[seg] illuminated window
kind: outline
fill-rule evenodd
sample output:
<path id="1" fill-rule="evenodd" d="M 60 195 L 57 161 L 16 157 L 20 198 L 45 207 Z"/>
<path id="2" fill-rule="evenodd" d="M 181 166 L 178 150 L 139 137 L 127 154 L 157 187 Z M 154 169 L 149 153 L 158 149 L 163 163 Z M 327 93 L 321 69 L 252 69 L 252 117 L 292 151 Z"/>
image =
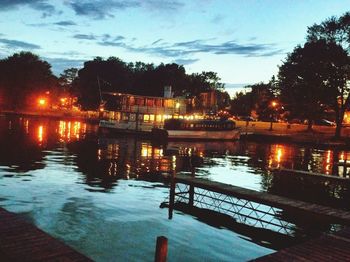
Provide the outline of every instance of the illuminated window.
<path id="1" fill-rule="evenodd" d="M 149 122 L 150 118 L 151 117 L 147 114 L 146 113 L 143 117 L 144 122 Z"/>
<path id="2" fill-rule="evenodd" d="M 162 115 L 156 115 L 156 120 L 157 122 L 161 122 L 162 120 Z"/>
<path id="3" fill-rule="evenodd" d="M 129 120 L 129 117 L 128 113 L 123 113 L 122 116 L 122 120 L 127 121 Z"/>
<path id="4" fill-rule="evenodd" d="M 154 99 L 148 99 L 150 98 L 146 99 L 146 105 L 150 107 L 153 107 L 154 105 Z"/>
<path id="5" fill-rule="evenodd" d="M 156 115 L 152 114 L 150 116 L 150 121 L 154 121 L 155 120 L 155 116 Z"/>
<path id="6" fill-rule="evenodd" d="M 162 101 L 164 100 L 161 99 L 156 99 L 155 101 L 155 105 L 158 107 L 162 107 L 163 105 Z"/>
<path id="7" fill-rule="evenodd" d="M 170 107 L 173 108 L 174 106 L 174 101 L 170 99 L 166 99 L 164 102 L 164 106 L 166 107 Z"/>

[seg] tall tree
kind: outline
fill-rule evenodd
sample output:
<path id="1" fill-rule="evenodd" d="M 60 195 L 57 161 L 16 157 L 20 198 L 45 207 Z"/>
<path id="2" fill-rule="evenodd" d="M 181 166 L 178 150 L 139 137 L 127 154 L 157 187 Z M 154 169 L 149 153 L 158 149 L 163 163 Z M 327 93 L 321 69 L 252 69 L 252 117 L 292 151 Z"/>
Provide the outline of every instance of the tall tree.
<path id="1" fill-rule="evenodd" d="M 29 52 L 20 52 L 4 59 L 0 60 L 0 88 L 4 97 L 6 107 L 16 109 L 23 108 L 34 104 L 35 102 L 34 98 L 46 91 L 50 91 L 53 87 L 57 86 L 57 78 L 52 74 L 51 67 L 49 63 L 40 59 L 37 55 Z"/>
<path id="2" fill-rule="evenodd" d="M 336 112 L 337 122 L 336 136 L 340 136 L 340 129 L 345 107 L 349 102 L 347 99 L 339 103 L 339 96 L 348 92 L 346 85 L 348 74 L 348 65 L 349 61 L 346 53 L 341 46 L 321 40 L 314 42 L 307 42 L 303 47 L 297 46 L 292 53 L 288 55 L 286 60 L 279 69 L 279 86 L 282 100 L 288 110 L 293 113 L 293 117 L 307 118 L 308 122 L 308 127 L 311 129 L 313 121 L 321 116 L 327 106 L 331 106 Z"/>
<path id="3" fill-rule="evenodd" d="M 335 45 L 339 46 L 332 49 L 334 52 L 331 59 L 328 74 L 329 72 L 329 82 L 327 83 L 329 88 L 333 89 L 333 98 L 331 104 L 331 106 L 335 111 L 337 127 L 335 136 L 339 138 L 341 131 L 341 127 L 343 120 L 345 110 L 349 110 L 349 93 L 350 89 L 349 82 L 349 67 L 350 45 L 350 12 L 348 12 L 339 17 L 332 16 L 320 24 L 315 24 L 308 28 L 307 40 L 312 43 L 322 40 L 331 45 Z M 341 46 L 343 50 L 339 50 Z M 349 57 L 346 59 L 346 55 Z"/>

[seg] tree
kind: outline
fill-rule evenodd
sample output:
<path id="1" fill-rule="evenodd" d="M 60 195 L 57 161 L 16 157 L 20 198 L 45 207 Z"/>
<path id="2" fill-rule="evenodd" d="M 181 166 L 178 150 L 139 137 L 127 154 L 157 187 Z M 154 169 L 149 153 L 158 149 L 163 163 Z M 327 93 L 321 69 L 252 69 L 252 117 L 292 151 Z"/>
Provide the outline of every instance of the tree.
<path id="1" fill-rule="evenodd" d="M 50 91 L 53 87 L 57 86 L 57 78 L 52 74 L 51 67 L 49 63 L 40 59 L 37 55 L 29 52 L 20 52 L 4 59 L 0 60 L 0 86 L 1 92 L 4 97 L 4 101 L 3 102 L 7 108 L 18 109 L 27 107 L 34 104 L 35 98 L 45 92 Z"/>
<path id="2" fill-rule="evenodd" d="M 338 18 L 334 16 L 327 19 L 320 24 L 315 24 L 308 28 L 307 35 L 307 42 L 315 42 L 319 40 L 324 40 L 328 43 L 332 42 L 337 44 L 341 46 L 350 53 L 350 12 L 347 12 Z"/>
<path id="3" fill-rule="evenodd" d="M 347 93 L 346 83 L 348 76 L 348 67 L 349 61 L 346 53 L 341 46 L 334 43 L 328 43 L 323 40 L 312 42 L 307 42 L 303 47 L 297 46 L 292 53 L 288 55 L 286 61 L 280 66 L 278 75 L 281 98 L 286 107 L 291 113 L 293 117 L 304 118 L 308 120 L 308 129 L 311 130 L 313 121 L 320 117 L 328 107 L 332 107 L 336 113 L 336 119 L 337 123 L 336 136 L 340 136 L 340 128 L 344 113 L 344 107 L 349 103 L 348 98 L 339 104 L 339 95 Z"/>
<path id="4" fill-rule="evenodd" d="M 61 87 L 63 92 L 68 93 L 74 93 L 73 87 L 74 81 L 77 78 L 78 74 L 78 69 L 76 68 L 68 68 L 70 69 L 65 69 L 58 79 L 60 87 Z"/>
<path id="5" fill-rule="evenodd" d="M 316 42 L 322 40 L 331 45 L 336 45 L 340 47 L 334 48 L 334 52 L 332 59 L 333 61 L 337 60 L 337 63 L 332 63 L 329 68 L 329 76 L 330 80 L 328 83 L 329 87 L 334 90 L 332 102 L 332 107 L 335 111 L 337 127 L 335 136 L 339 138 L 341 131 L 341 127 L 343 120 L 345 110 L 347 110 L 349 106 L 349 66 L 350 44 L 350 12 L 347 12 L 338 18 L 333 16 L 334 17 L 329 18 L 320 24 L 315 24 L 308 28 L 308 33 L 307 38 L 308 42 Z M 347 54 L 348 58 L 345 57 Z"/>
<path id="6" fill-rule="evenodd" d="M 231 102 L 231 110 L 233 114 L 244 116 L 248 116 L 253 115 L 258 117 L 263 120 L 270 120 L 271 111 L 269 106 L 272 100 L 275 98 L 272 92 L 272 86 L 271 81 L 266 84 L 263 82 L 247 86 L 245 87 L 252 90 L 244 94 L 242 92 L 236 95 L 236 96 Z"/>

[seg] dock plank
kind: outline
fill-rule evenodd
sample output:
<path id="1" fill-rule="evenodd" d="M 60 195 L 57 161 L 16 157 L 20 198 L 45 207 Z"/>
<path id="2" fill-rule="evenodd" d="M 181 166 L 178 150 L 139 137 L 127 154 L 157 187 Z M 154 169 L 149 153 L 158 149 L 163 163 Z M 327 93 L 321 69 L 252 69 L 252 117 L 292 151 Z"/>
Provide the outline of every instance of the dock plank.
<path id="1" fill-rule="evenodd" d="M 320 237 L 292 247 L 283 249 L 277 252 L 252 260 L 253 261 L 261 262 L 268 261 L 324 261 L 350 261 L 350 248 L 349 233 L 349 229 L 346 229 L 334 234 L 327 234 Z M 338 234 L 344 234 L 344 232 L 348 235 L 344 238 L 340 237 Z"/>
<path id="2" fill-rule="evenodd" d="M 350 225 L 350 212 L 332 208 L 320 205 L 292 199 L 271 194 L 263 192 L 256 191 L 222 183 L 193 177 L 186 175 L 177 174 L 175 177 L 175 183 L 181 183 L 190 185 L 208 190 L 219 193 L 224 194 L 238 198 L 247 200 L 283 209 L 288 211 L 295 212 L 306 212 L 310 214 L 316 215 L 320 215 L 326 218 L 332 219 L 335 222 Z"/>
<path id="3" fill-rule="evenodd" d="M 9 212 L 2 208 L 0 208 L 0 253 L 1 261 L 68 261 L 66 262 L 75 261 L 93 261 L 60 241 L 52 237 L 43 231 L 19 217 L 19 215 Z"/>

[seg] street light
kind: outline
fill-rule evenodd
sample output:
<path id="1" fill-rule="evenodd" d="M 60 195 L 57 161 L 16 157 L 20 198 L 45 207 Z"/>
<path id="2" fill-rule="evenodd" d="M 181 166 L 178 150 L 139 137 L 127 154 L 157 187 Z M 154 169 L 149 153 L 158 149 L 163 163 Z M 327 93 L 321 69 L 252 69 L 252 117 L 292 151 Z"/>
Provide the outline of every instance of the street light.
<path id="1" fill-rule="evenodd" d="M 269 131 L 272 131 L 273 130 L 272 126 L 273 128 L 273 124 L 274 116 L 275 112 L 278 105 L 278 102 L 276 101 L 272 101 L 270 106 L 272 111 L 271 114 L 271 119 Z"/>

